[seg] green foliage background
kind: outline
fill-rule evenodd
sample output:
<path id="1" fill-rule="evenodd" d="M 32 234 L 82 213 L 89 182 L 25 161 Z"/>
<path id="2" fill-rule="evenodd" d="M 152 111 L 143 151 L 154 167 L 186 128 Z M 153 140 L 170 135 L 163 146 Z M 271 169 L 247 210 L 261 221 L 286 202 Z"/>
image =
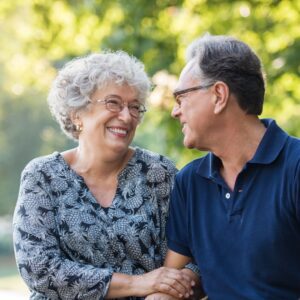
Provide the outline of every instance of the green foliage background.
<path id="1" fill-rule="evenodd" d="M 139 129 L 135 140 L 136 144 L 167 155 L 181 167 L 190 160 L 200 155 L 197 151 L 183 150 L 181 131 L 177 123 L 169 117 L 172 106 L 170 91 L 184 63 L 185 48 L 194 38 L 207 32 L 214 34 L 229 34 L 241 39 L 252 46 L 263 60 L 268 80 L 268 89 L 263 117 L 275 117 L 279 124 L 293 135 L 300 136 L 300 78 L 300 4 L 298 0 L 293 1 L 257 0 L 248 1 L 184 0 L 81 0 L 17 0 L 13 1 L 0 1 L 0 126 L 0 215 L 11 214 L 17 197 L 20 172 L 28 161 L 34 157 L 75 146 L 72 142 L 66 139 L 50 116 L 46 103 L 47 91 L 56 72 L 64 63 L 74 57 L 106 49 L 122 49 L 138 57 L 145 63 L 147 72 L 153 77 L 156 87 L 149 101 L 149 110 Z"/>

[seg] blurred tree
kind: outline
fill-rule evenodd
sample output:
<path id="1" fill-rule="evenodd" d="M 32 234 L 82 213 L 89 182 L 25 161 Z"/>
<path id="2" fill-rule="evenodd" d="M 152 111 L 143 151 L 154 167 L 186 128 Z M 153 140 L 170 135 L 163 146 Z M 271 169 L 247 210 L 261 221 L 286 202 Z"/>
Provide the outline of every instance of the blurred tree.
<path id="1" fill-rule="evenodd" d="M 104 49 L 122 49 L 138 57 L 145 63 L 147 72 L 153 77 L 155 88 L 149 100 L 149 108 L 144 121 L 140 126 L 134 143 L 168 155 L 175 160 L 179 168 L 200 153 L 193 151 L 183 149 L 180 125 L 170 117 L 173 100 L 170 92 L 176 83 L 176 78 L 184 64 L 185 47 L 194 38 L 207 32 L 214 34 L 229 34 L 241 39 L 250 44 L 262 58 L 268 78 L 268 90 L 263 117 L 275 117 L 283 127 L 292 134 L 300 136 L 300 93 L 299 89 L 300 33 L 300 2 L 296 0 L 253 0 L 249 1 L 183 0 L 129 0 L 81 0 L 16 0 L 14 1 L 0 1 L 0 41 L 1 45 L 0 60 L 0 147 L 0 215 L 12 212 L 17 196 L 20 172 L 28 160 L 34 157 L 70 147 L 75 145 L 63 136 L 49 114 L 46 104 L 47 91 L 57 69 L 73 57 Z"/>

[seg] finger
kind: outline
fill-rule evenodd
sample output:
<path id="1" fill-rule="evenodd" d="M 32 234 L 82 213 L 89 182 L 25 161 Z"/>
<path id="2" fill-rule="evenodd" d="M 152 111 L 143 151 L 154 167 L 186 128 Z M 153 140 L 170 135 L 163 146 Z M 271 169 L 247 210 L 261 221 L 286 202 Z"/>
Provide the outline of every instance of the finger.
<path id="1" fill-rule="evenodd" d="M 192 288 L 196 286 L 196 283 L 194 279 L 190 276 L 184 273 L 180 273 L 183 275 L 185 281 L 183 281 L 183 283 L 185 282 L 187 284 Z"/>
<path id="2" fill-rule="evenodd" d="M 193 294 L 192 288 L 190 282 L 186 281 L 182 275 L 180 274 L 169 274 L 168 276 L 164 277 L 164 279 L 160 282 L 165 286 L 163 287 L 168 286 L 172 288 L 172 290 L 176 290 L 178 295 L 181 295 L 181 297 L 188 297 L 192 294 Z"/>
<path id="3" fill-rule="evenodd" d="M 147 274 L 150 275 L 155 275 L 155 285 L 156 287 L 153 292 L 162 291 L 160 286 L 163 284 L 171 287 L 173 292 L 175 289 L 177 292 L 177 297 L 187 297 L 193 294 L 192 288 L 193 282 L 190 276 L 186 275 L 186 273 L 182 272 L 179 270 L 172 268 L 165 267 L 161 267 L 161 268 L 155 270 Z M 164 289 L 166 288 L 165 286 Z"/>
<path id="4" fill-rule="evenodd" d="M 173 280 L 176 282 L 172 282 L 168 281 L 169 284 L 177 285 L 182 286 L 184 289 L 184 294 L 186 293 L 190 293 L 192 290 L 192 288 L 195 284 L 194 280 L 192 280 L 192 278 L 184 273 L 177 270 L 174 270 L 177 272 L 172 272 L 166 276 L 165 275 L 165 280 Z"/>
<path id="5" fill-rule="evenodd" d="M 178 291 L 178 290 L 174 288 L 170 285 L 163 283 L 161 283 L 160 288 L 160 292 L 165 293 L 177 298 L 183 298 L 183 294 L 179 292 Z"/>

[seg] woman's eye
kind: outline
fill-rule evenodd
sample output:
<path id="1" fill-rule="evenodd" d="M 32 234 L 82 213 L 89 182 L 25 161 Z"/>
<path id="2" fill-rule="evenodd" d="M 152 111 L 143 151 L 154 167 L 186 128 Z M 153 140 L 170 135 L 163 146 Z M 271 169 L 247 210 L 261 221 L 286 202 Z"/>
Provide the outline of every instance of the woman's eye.
<path id="1" fill-rule="evenodd" d="M 139 110 L 140 109 L 140 105 L 132 105 L 131 104 L 130 109 Z"/>
<path id="2" fill-rule="evenodd" d="M 119 105 L 120 103 L 121 102 L 117 99 L 107 99 L 106 102 L 111 105 Z"/>

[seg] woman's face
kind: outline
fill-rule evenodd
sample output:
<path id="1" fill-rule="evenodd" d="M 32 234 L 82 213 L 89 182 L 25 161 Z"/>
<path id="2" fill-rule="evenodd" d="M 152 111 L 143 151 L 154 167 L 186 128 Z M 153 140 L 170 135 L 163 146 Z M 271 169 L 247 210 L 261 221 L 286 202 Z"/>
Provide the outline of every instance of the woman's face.
<path id="1" fill-rule="evenodd" d="M 135 108 L 134 104 L 139 104 L 137 97 L 137 92 L 132 87 L 125 85 L 120 86 L 115 84 L 110 84 L 101 89 L 96 90 L 90 97 L 91 103 L 87 106 L 85 110 L 81 111 L 78 118 L 82 126 L 82 130 L 79 136 L 79 142 L 83 141 L 93 145 L 92 146 L 103 151 L 107 150 L 119 153 L 126 152 L 134 137 L 136 128 L 139 123 L 139 118 L 134 117 L 129 113 L 128 105 Z M 124 108 L 119 112 L 113 112 L 107 109 L 105 103 L 100 101 L 107 99 L 120 99 L 125 103 Z"/>

